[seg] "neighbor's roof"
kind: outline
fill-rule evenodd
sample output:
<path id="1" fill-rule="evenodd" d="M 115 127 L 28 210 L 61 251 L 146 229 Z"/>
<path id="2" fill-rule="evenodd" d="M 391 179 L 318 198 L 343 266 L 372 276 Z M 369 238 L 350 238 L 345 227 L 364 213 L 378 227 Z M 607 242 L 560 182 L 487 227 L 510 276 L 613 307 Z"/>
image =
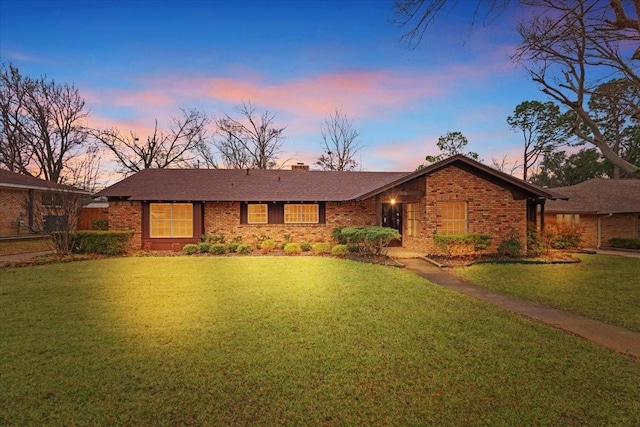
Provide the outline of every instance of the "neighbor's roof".
<path id="1" fill-rule="evenodd" d="M 16 189 L 33 189 L 47 191 L 66 191 L 78 193 L 90 194 L 90 193 L 75 187 L 44 180 L 26 175 L 21 174 L 2 169 L 0 169 L 0 187 Z"/>
<path id="2" fill-rule="evenodd" d="M 528 195 L 543 198 L 553 198 L 562 197 L 552 192 L 530 184 L 465 157 L 461 155 L 457 155 L 431 165 L 415 172 L 349 172 L 335 171 L 204 169 L 145 169 L 103 190 L 96 195 L 138 201 L 332 201 L 342 201 L 361 200 L 374 196 L 417 177 L 423 176 L 450 165 L 464 167 L 493 180 L 520 190 Z"/>
<path id="3" fill-rule="evenodd" d="M 557 212 L 580 213 L 633 213 L 640 212 L 640 179 L 613 179 L 596 178 L 571 186 L 551 189 L 568 197 L 568 201 L 550 201 L 545 204 L 545 211 L 550 213 Z"/>

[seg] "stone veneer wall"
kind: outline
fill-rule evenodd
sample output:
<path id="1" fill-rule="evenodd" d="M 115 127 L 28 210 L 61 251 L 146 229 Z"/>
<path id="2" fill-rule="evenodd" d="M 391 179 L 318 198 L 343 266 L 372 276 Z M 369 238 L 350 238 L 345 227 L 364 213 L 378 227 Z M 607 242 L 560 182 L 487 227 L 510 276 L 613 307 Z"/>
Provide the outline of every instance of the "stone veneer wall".
<path id="1" fill-rule="evenodd" d="M 131 243 L 132 247 L 137 249 L 141 248 L 142 242 L 142 215 L 141 202 L 119 201 L 109 200 L 109 212 L 108 217 L 110 230 L 134 230 L 134 235 L 132 238 Z"/>
<path id="2" fill-rule="evenodd" d="M 490 247 L 485 252 L 494 253 L 501 241 L 512 228 L 516 229 L 523 243 L 526 242 L 526 199 L 515 200 L 511 191 L 455 166 L 450 166 L 430 174 L 424 181 L 425 196 L 420 202 L 420 219 L 416 237 L 406 237 L 403 242 L 405 247 L 425 253 L 439 253 L 440 251 L 433 243 L 433 235 L 438 234 L 442 222 L 439 202 L 450 201 L 467 201 L 468 217 L 468 232 L 487 234 L 493 237 Z M 405 228 L 406 226 L 406 209 L 405 211 Z"/>

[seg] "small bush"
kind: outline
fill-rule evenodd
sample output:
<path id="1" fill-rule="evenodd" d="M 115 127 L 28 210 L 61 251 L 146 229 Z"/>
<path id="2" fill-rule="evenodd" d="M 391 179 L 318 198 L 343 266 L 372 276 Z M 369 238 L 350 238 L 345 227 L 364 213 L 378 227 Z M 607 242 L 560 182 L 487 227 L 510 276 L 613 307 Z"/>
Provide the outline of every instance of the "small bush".
<path id="1" fill-rule="evenodd" d="M 239 254 L 244 255 L 248 255 L 252 253 L 253 249 L 251 245 L 245 244 L 238 244 L 236 252 Z"/>
<path id="2" fill-rule="evenodd" d="M 348 252 L 348 246 L 345 244 L 336 244 L 331 250 L 331 254 L 335 256 L 345 256 Z"/>
<path id="3" fill-rule="evenodd" d="M 212 244 L 216 244 L 219 243 L 224 244 L 225 242 L 225 237 L 222 233 L 218 235 L 203 235 L 201 239 L 201 240 Z"/>
<path id="4" fill-rule="evenodd" d="M 229 253 L 233 253 L 237 252 L 237 249 L 239 245 L 240 244 L 236 243 L 232 242 L 232 243 L 227 244 L 227 250 Z"/>
<path id="5" fill-rule="evenodd" d="M 545 233 L 545 238 L 549 246 L 555 249 L 571 249 L 580 247 L 581 235 L 581 230 L 579 226 L 571 224 L 554 224 L 556 225 L 549 226 Z"/>
<path id="6" fill-rule="evenodd" d="M 204 241 L 198 243 L 198 248 L 200 253 L 205 253 L 209 252 L 211 245 L 210 243 Z"/>
<path id="7" fill-rule="evenodd" d="M 276 244 L 275 240 L 271 239 L 267 239 L 261 242 L 259 247 L 262 253 L 265 254 L 269 253 L 271 251 L 275 248 L 277 244 Z"/>
<path id="8" fill-rule="evenodd" d="M 300 247 L 303 252 L 308 252 L 312 250 L 312 246 L 310 242 L 302 242 L 301 244 L 300 242 Z"/>
<path id="9" fill-rule="evenodd" d="M 342 233 L 343 227 L 337 227 L 332 230 L 332 237 L 333 241 L 338 243 L 340 244 L 344 244 L 348 243 L 347 240 L 347 236 Z"/>
<path id="10" fill-rule="evenodd" d="M 96 219 L 92 221 L 91 226 L 92 230 L 100 230 L 104 231 L 108 230 L 108 227 L 109 223 L 108 219 Z"/>
<path id="11" fill-rule="evenodd" d="M 199 252 L 199 248 L 197 244 L 186 244 L 182 249 L 183 253 L 187 255 L 191 255 L 195 254 Z"/>
<path id="12" fill-rule="evenodd" d="M 536 224 L 531 221 L 527 223 L 527 255 L 535 257 L 541 255 L 547 251 L 547 247 L 545 244 L 543 236 L 537 231 Z"/>
<path id="13" fill-rule="evenodd" d="M 301 245 L 297 243 L 287 243 L 284 248 L 284 250 L 285 254 L 290 255 L 297 255 L 301 253 L 302 249 L 301 250 Z"/>
<path id="14" fill-rule="evenodd" d="M 90 253 L 108 255 L 118 255 L 126 252 L 129 246 L 130 240 L 134 233 L 133 231 L 112 231 L 90 230 L 82 230 L 71 234 L 69 239 L 72 244 L 71 251 L 77 254 L 88 254 Z M 52 240 L 62 239 L 65 232 L 55 232 L 51 234 Z"/>
<path id="15" fill-rule="evenodd" d="M 524 246 L 521 240 L 518 231 L 512 227 L 500 243 L 497 249 L 498 254 L 505 256 L 514 258 L 519 257 L 523 254 Z"/>
<path id="16" fill-rule="evenodd" d="M 227 248 L 224 244 L 220 243 L 216 243 L 218 244 L 212 244 L 210 247 L 209 252 L 215 255 L 222 255 L 226 253 Z"/>
<path id="17" fill-rule="evenodd" d="M 492 237 L 486 234 L 470 233 L 464 234 L 434 235 L 434 243 L 444 252 L 449 256 L 463 256 L 472 255 L 487 248 L 491 241 Z"/>
<path id="18" fill-rule="evenodd" d="M 640 238 L 613 238 L 608 241 L 610 247 L 626 249 L 640 249 Z"/>
<path id="19" fill-rule="evenodd" d="M 331 250 L 331 246 L 328 243 L 324 242 L 319 242 L 312 245 L 312 250 L 314 254 L 318 255 L 329 254 Z"/>
<path id="20" fill-rule="evenodd" d="M 369 226 L 365 227 L 346 227 L 339 230 L 343 238 L 340 244 L 357 245 L 359 250 L 368 254 L 377 255 L 381 253 L 383 249 L 393 240 L 401 237 L 400 233 L 396 230 L 392 228 L 379 226 Z"/>

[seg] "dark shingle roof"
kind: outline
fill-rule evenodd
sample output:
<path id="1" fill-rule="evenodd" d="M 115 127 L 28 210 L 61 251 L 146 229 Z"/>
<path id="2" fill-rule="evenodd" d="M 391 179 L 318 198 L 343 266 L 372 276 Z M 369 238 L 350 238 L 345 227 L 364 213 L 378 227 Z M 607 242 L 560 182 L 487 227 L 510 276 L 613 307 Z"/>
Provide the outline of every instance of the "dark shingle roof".
<path id="1" fill-rule="evenodd" d="M 88 192 L 75 187 L 44 180 L 26 175 L 21 174 L 2 169 L 0 169 L 0 187 L 11 188 L 36 189 L 43 190 L 68 191 L 89 194 Z"/>
<path id="2" fill-rule="evenodd" d="M 563 197 L 551 191 L 541 188 L 501 172 L 461 155 L 456 155 L 414 172 L 352 172 L 330 171 L 279 170 L 197 169 L 145 169 L 99 192 L 96 197 L 122 198 L 134 201 L 331 201 L 361 200 L 381 193 L 391 188 L 450 165 L 454 165 L 468 168 L 484 176 L 518 189 L 528 195 L 543 198 L 552 198 Z"/>
<path id="3" fill-rule="evenodd" d="M 564 201 L 558 200 L 545 203 L 545 212 L 595 213 L 625 213 L 640 212 L 640 179 L 612 179 L 596 178 L 571 186 L 555 188 L 551 190 L 564 195 L 570 199 Z"/>
<path id="4" fill-rule="evenodd" d="M 325 171 L 281 170 L 196 169 L 146 169 L 119 182 L 98 193 L 97 196 L 117 197 L 132 200 L 210 201 L 342 201 L 353 200 L 366 193 L 406 175 L 408 172 L 347 172 Z"/>

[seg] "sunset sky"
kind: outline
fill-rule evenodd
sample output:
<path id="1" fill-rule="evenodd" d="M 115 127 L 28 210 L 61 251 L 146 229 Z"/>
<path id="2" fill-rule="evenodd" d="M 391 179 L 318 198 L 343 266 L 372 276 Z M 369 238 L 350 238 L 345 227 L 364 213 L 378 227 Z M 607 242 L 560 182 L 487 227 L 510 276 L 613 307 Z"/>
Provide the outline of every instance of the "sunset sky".
<path id="1" fill-rule="evenodd" d="M 10 1 L 0 0 L 0 58 L 17 66 L 23 74 L 35 77 L 45 74 L 59 82 L 75 83 L 90 109 L 90 126 L 134 130 L 143 138 L 157 119 L 160 127 L 166 127 L 172 115 L 178 115 L 181 107 L 198 108 L 210 115 L 234 114 L 233 107 L 245 101 L 276 114 L 276 124 L 287 126 L 281 159 L 312 164 L 321 151 L 321 126 L 335 107 L 343 110 L 360 133 L 358 158 L 364 170 L 413 170 L 429 154 L 437 154 L 437 138 L 451 131 L 461 131 L 469 140 L 469 150 L 478 152 L 487 165 L 492 158 L 517 160 L 521 155 L 522 137 L 511 130 L 505 121 L 519 102 L 535 99 L 546 100 L 525 72 L 509 59 L 520 38 L 515 30 L 518 10 L 510 11 L 486 27 L 481 22 L 469 28 L 475 2 L 458 1 L 458 8 L 445 10 L 415 51 L 403 47 L 399 39 L 406 30 L 390 23 L 392 0 L 366 1 L 347 0 L 339 1 Z"/>

